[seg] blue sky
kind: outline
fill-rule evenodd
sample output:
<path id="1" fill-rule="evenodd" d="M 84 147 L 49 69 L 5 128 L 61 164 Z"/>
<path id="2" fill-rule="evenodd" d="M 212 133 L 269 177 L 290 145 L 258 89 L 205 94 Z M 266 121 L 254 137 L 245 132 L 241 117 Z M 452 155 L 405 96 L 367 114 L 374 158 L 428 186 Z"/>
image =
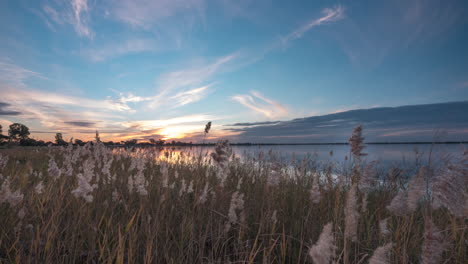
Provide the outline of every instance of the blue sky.
<path id="1" fill-rule="evenodd" d="M 468 26 L 468 3 L 464 1 L 405 0 L 383 1 L 348 1 L 186 0 L 59 0 L 37 1 L 7 0 L 0 3 L 0 121 L 4 128 L 13 121 L 28 124 L 36 138 L 52 139 L 55 132 L 63 132 L 65 137 L 90 139 L 97 128 L 104 139 L 148 138 L 153 137 L 195 139 L 207 121 L 213 121 L 213 137 L 233 136 L 233 130 L 226 130 L 225 124 L 286 120 L 345 111 L 351 109 L 420 104 L 468 100 L 468 35 L 464 29 Z"/>

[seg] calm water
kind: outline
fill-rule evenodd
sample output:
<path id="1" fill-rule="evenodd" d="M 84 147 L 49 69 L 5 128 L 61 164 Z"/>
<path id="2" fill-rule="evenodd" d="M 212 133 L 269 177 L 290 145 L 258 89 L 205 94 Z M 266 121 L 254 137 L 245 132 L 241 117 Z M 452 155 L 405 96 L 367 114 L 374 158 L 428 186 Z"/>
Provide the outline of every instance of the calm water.
<path id="1" fill-rule="evenodd" d="M 430 156 L 433 163 L 437 163 L 443 158 L 461 156 L 465 150 L 468 150 L 468 144 L 437 144 L 433 145 L 427 144 L 396 144 L 394 145 L 367 145 L 364 152 L 369 154 L 364 157 L 365 161 L 377 161 L 384 165 L 413 165 L 419 162 L 422 164 L 427 164 Z M 273 152 L 284 161 L 290 161 L 293 159 L 302 159 L 307 155 L 321 162 L 328 162 L 332 161 L 341 162 L 345 161 L 350 154 L 348 145 L 298 145 L 290 146 L 282 145 L 280 146 L 233 146 L 234 153 L 239 157 L 243 158 L 252 157 L 258 157 L 261 152 L 267 155 L 269 151 Z M 184 152 L 199 153 L 200 147 L 176 147 L 165 149 L 177 154 L 182 151 Z M 213 147 L 202 147 L 201 150 L 204 153 L 213 151 Z"/>

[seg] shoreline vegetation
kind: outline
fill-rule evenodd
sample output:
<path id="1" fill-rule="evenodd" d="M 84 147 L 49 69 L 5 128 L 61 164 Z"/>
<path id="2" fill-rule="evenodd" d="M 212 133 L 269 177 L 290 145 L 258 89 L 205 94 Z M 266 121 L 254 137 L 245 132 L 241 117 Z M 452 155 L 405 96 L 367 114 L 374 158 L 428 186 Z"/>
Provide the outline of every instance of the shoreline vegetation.
<path id="1" fill-rule="evenodd" d="M 375 264 L 398 263 L 446 263 L 465 264 L 468 256 L 468 151 L 452 156 L 438 165 L 429 162 L 427 166 L 416 164 L 411 169 L 393 168 L 385 171 L 374 162 L 365 162 L 362 157 L 366 155 L 362 127 L 357 126 L 348 141 L 351 157 L 346 163 L 322 162 L 306 157 L 300 161 L 281 161 L 276 152 L 261 152 L 253 159 L 242 161 L 232 153 L 232 145 L 226 140 L 219 141 L 210 153 L 171 155 L 159 155 L 157 148 L 112 148 L 105 146 L 96 133 L 96 141 L 82 145 L 52 146 L 34 149 L 18 148 L 0 155 L 0 263 L 318 263 L 364 263 Z M 207 125 L 205 135 L 210 132 Z"/>
<path id="2" fill-rule="evenodd" d="M 27 146 L 47 146 L 51 145 L 58 146 L 76 145 L 83 146 L 88 142 L 93 144 L 93 141 L 83 141 L 79 139 L 75 139 L 71 138 L 68 142 L 63 139 L 62 133 L 56 133 L 54 142 L 50 141 L 46 142 L 42 140 L 38 140 L 29 137 L 30 135 L 29 129 L 26 125 L 19 123 L 15 123 L 9 126 L 8 136 L 2 135 L 2 127 L 0 124 L 0 149 L 19 146 L 29 147 Z M 99 137 L 99 132 L 96 130 L 96 139 L 108 147 L 169 147 L 174 146 L 193 147 L 203 147 L 207 146 L 212 147 L 216 145 L 216 142 L 205 142 L 206 134 L 206 128 L 202 143 L 185 142 L 172 140 L 173 141 L 168 141 L 161 139 L 157 139 L 151 138 L 146 141 L 140 142 L 136 139 L 117 142 L 109 141 L 101 141 Z M 264 143 L 246 142 L 230 142 L 230 146 L 291 146 L 324 145 L 349 145 L 349 142 L 311 142 L 289 143 L 274 143 L 268 142 Z M 374 142 L 366 142 L 367 145 L 423 145 L 446 144 L 468 144 L 468 141 L 447 141 L 436 140 L 432 141 L 416 141 Z M 209 128 L 211 128 L 211 122 L 209 122 Z"/>

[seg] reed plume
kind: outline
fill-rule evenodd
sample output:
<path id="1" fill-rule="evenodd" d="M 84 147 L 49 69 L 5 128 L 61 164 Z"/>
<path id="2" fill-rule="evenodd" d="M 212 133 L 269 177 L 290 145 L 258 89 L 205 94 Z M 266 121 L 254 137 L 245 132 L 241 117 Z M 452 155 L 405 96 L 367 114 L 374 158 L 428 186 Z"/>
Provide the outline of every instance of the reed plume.
<path id="1" fill-rule="evenodd" d="M 351 187 L 346 196 L 346 201 L 344 209 L 345 217 L 345 233 L 344 231 L 345 238 L 349 239 L 354 242 L 358 241 L 357 240 L 357 233 L 359 214 L 357 206 L 357 185 L 355 182 Z"/>
<path id="2" fill-rule="evenodd" d="M 310 197 L 311 201 L 313 204 L 317 204 L 320 202 L 321 196 L 320 190 L 318 182 L 318 176 L 312 176 L 313 178 L 312 187 L 310 190 Z"/>
<path id="3" fill-rule="evenodd" d="M 3 183 L 0 190 L 0 204 L 6 202 L 12 207 L 16 207 L 17 205 L 23 201 L 24 196 L 19 189 L 15 191 L 12 191 L 10 187 L 10 183 L 9 179 L 6 179 Z"/>
<path id="4" fill-rule="evenodd" d="M 388 228 L 388 219 L 389 219 L 388 217 L 379 221 L 379 229 L 381 236 L 385 237 L 389 235 L 390 233 L 389 229 Z"/>
<path id="5" fill-rule="evenodd" d="M 393 214 L 397 216 L 403 216 L 409 213 L 409 210 L 407 204 L 407 192 L 405 191 L 401 191 L 397 193 L 397 194 L 392 200 L 390 204 L 386 208 Z"/>
<path id="6" fill-rule="evenodd" d="M 468 195 L 467 191 L 468 181 L 468 164 L 466 157 L 457 164 L 451 164 L 443 173 L 436 177 L 433 187 L 433 205 L 435 209 L 442 206 L 448 209 L 456 217 L 462 218 L 467 216 L 466 210 L 466 201 L 468 201 Z"/>
<path id="7" fill-rule="evenodd" d="M 407 207 L 410 213 L 414 212 L 417 208 L 419 202 L 426 192 L 426 187 L 424 179 L 424 175 L 429 175 L 429 169 L 426 167 L 421 167 L 418 172 L 409 183 L 407 193 Z"/>
<path id="8" fill-rule="evenodd" d="M 367 154 L 362 152 L 365 147 L 364 142 L 364 138 L 362 135 L 363 128 L 362 125 L 359 125 L 353 129 L 353 131 L 352 135 L 349 139 L 349 143 L 351 147 L 351 153 L 352 153 L 354 157 L 359 158 L 362 156 L 368 155 Z"/>
<path id="9" fill-rule="evenodd" d="M 337 248 L 334 243 L 335 243 L 334 237 L 332 232 L 333 224 L 334 223 L 330 222 L 324 226 L 322 232 L 319 237 L 318 241 L 310 248 L 308 254 L 316 264 L 329 264 L 333 260 L 335 256 L 335 252 Z"/>
<path id="10" fill-rule="evenodd" d="M 369 264 L 390 264 L 389 255 L 391 250 L 393 246 L 393 243 L 388 243 L 383 246 L 377 248 L 374 252 L 372 256 L 369 260 Z"/>
<path id="11" fill-rule="evenodd" d="M 228 232 L 231 228 L 231 226 L 237 222 L 239 218 L 237 214 L 237 210 L 241 212 L 241 215 L 244 208 L 244 194 L 242 194 L 237 191 L 235 191 L 232 195 L 229 209 L 228 214 L 228 221 L 225 226 L 225 232 Z"/>
<path id="12" fill-rule="evenodd" d="M 438 264 L 447 245 L 445 238 L 440 229 L 435 225 L 431 219 L 427 218 L 425 222 L 424 241 L 423 240 L 421 259 L 421 264 Z"/>

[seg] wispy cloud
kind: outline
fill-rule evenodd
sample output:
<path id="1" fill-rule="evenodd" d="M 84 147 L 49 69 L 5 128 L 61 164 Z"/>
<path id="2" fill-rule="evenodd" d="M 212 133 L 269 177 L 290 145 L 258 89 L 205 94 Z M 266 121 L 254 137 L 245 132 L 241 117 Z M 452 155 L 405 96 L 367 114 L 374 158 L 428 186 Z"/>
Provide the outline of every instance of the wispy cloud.
<path id="1" fill-rule="evenodd" d="M 4 85 L 6 84 L 23 87 L 25 86 L 24 81 L 30 78 L 34 77 L 45 78 L 40 74 L 36 72 L 29 70 L 10 62 L 7 60 L 0 60 L 0 85 Z"/>
<path id="2" fill-rule="evenodd" d="M 1 89 L 4 93 L 2 96 L 5 101 L 7 101 L 13 105 L 21 104 L 26 106 L 29 104 L 35 103 L 51 105 L 57 105 L 66 106 L 64 105 L 79 107 L 92 109 L 96 109 L 112 111 L 130 111 L 132 110 L 126 103 L 116 100 L 107 99 L 99 100 L 81 97 L 69 96 L 43 91 L 29 89 L 17 90 L 5 87 Z"/>
<path id="3" fill-rule="evenodd" d="M 359 67 L 368 68 L 376 67 L 382 63 L 394 53 L 411 47 L 417 45 L 425 46 L 433 39 L 445 39 L 444 34 L 453 31 L 454 26 L 465 19 L 466 8 L 461 1 L 414 0 L 416 1 L 386 1 L 382 2 L 374 1 L 359 4 L 356 8 L 365 8 L 370 10 L 374 10 L 372 15 L 364 19 L 361 17 L 352 17 L 330 34 L 335 37 L 352 64 Z"/>
<path id="4" fill-rule="evenodd" d="M 145 52 L 152 52 L 158 50 L 159 46 L 154 39 L 130 39 L 122 42 L 118 41 L 112 44 L 106 45 L 96 49 L 86 49 L 81 51 L 81 54 L 90 60 L 94 62 L 100 62 L 117 57 L 129 54 L 133 54 Z"/>
<path id="5" fill-rule="evenodd" d="M 147 97 L 137 96 L 132 93 L 126 93 L 128 94 L 120 93 L 119 94 L 119 98 L 116 100 L 115 101 L 123 104 L 132 103 L 137 103 L 147 101 L 149 101 L 153 99 L 153 97 Z"/>
<path id="6" fill-rule="evenodd" d="M 289 42 L 303 37 L 303 35 L 313 28 L 330 22 L 334 22 L 343 19 L 344 17 L 345 10 L 343 6 L 337 6 L 333 8 L 326 8 L 322 10 L 323 16 L 311 20 L 282 38 L 282 43 L 285 44 L 289 43 Z"/>
<path id="7" fill-rule="evenodd" d="M 70 131 L 79 132 L 84 127 L 94 124 L 96 128 L 104 128 L 111 129 L 113 120 L 121 119 L 126 113 L 134 111 L 125 101 L 113 100 L 109 98 L 99 100 L 81 97 L 62 95 L 50 92 L 31 89 L 25 86 L 19 86 L 8 83 L 0 82 L 0 91 L 2 95 L 2 100 L 8 103 L 2 103 L 0 111 L 9 116 L 13 116 L 18 120 L 30 120 L 30 122 L 40 124 L 41 128 L 57 130 L 63 132 Z M 82 120 L 75 120 L 78 115 Z"/>
<path id="8" fill-rule="evenodd" d="M 73 20 L 74 22 L 72 23 L 74 27 L 76 32 L 81 36 L 92 37 L 93 33 L 88 26 L 88 12 L 89 10 L 87 0 L 72 0 L 71 2 L 73 9 Z"/>
<path id="9" fill-rule="evenodd" d="M 288 115 L 288 110 L 283 106 L 277 102 L 273 100 L 266 97 L 260 93 L 256 91 L 251 91 L 250 94 L 244 95 L 238 95 L 231 97 L 231 98 L 244 106 L 269 118 L 277 118 L 284 117 Z"/>
<path id="10" fill-rule="evenodd" d="M 52 24 L 61 25 L 68 24 L 72 25 L 76 33 L 81 37 L 94 38 L 94 33 L 89 26 L 90 16 L 90 8 L 87 0 L 72 0 L 68 2 L 61 2 L 53 1 L 54 7 L 52 6 L 52 2 L 43 6 L 42 10 L 45 16 L 46 23 L 51 29 L 55 30 Z"/>
<path id="11" fill-rule="evenodd" d="M 190 86 L 194 85 L 198 85 L 208 80 L 214 75 L 221 72 L 225 67 L 237 57 L 237 54 L 229 54 L 231 55 L 224 56 L 217 59 L 211 63 L 203 65 L 197 65 L 184 70 L 176 71 L 171 72 L 164 75 L 159 79 L 158 86 L 163 90 L 172 90 L 177 88 Z"/>
<path id="12" fill-rule="evenodd" d="M 148 130 L 160 128 L 171 125 L 181 124 L 194 123 L 198 123 L 217 119 L 213 116 L 200 114 L 201 115 L 189 115 L 172 118 L 168 119 L 152 120 L 126 121 L 121 123 L 124 127 L 144 130 Z"/>
<path id="13" fill-rule="evenodd" d="M 188 100 L 187 96 L 191 94 L 198 96 L 197 100 L 201 100 L 201 96 L 208 86 L 207 82 L 212 82 L 212 78 L 217 74 L 224 72 L 230 67 L 232 62 L 237 58 L 237 54 L 231 54 L 217 59 L 211 63 L 202 65 L 198 65 L 190 67 L 189 68 L 177 71 L 173 71 L 162 75 L 157 82 L 157 94 L 154 99 L 150 104 L 150 107 L 155 108 L 163 105 L 167 97 L 174 97 L 179 99 L 186 98 L 179 102 L 191 102 L 194 100 Z M 207 87 L 204 89 L 200 88 Z M 188 91 L 190 92 L 183 94 Z"/>
<path id="14" fill-rule="evenodd" d="M 201 87 L 184 91 L 178 93 L 170 98 L 173 105 L 172 107 L 178 107 L 192 103 L 196 102 L 204 98 L 208 92 L 208 88 L 212 85 L 208 85 Z"/>
<path id="15" fill-rule="evenodd" d="M 155 1 L 149 0 L 120 0 L 116 1 L 111 1 L 111 4 L 109 8 L 110 15 L 115 17 L 118 20 L 137 28 L 149 29 L 162 20 L 177 15 L 202 16 L 203 12 L 204 2 L 203 0 L 159 0 Z"/>
<path id="16" fill-rule="evenodd" d="M 335 6 L 337 7 L 326 8 L 322 10 L 322 16 L 313 18 L 306 23 L 300 26 L 286 34 L 282 35 L 279 39 L 275 39 L 271 41 L 268 45 L 266 45 L 261 48 L 256 50 L 247 56 L 246 62 L 243 64 L 250 64 L 255 63 L 265 58 L 268 54 L 278 50 L 286 47 L 292 42 L 296 40 L 300 39 L 308 32 L 312 29 L 319 26 L 325 25 L 329 23 L 334 22 L 341 20 L 345 17 L 345 9 L 342 5 Z"/>

